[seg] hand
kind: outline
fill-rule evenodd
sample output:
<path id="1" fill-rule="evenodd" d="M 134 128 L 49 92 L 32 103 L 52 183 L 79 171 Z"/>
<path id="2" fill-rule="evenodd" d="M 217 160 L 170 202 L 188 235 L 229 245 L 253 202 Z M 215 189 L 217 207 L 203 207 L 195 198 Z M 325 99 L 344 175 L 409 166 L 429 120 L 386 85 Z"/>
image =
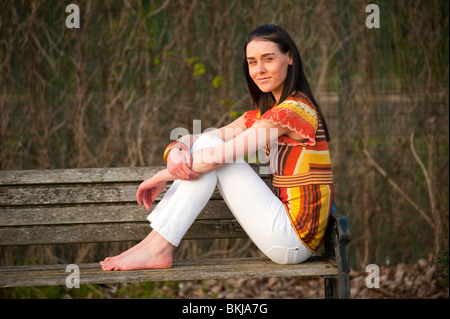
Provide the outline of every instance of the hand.
<path id="1" fill-rule="evenodd" d="M 165 189 L 166 181 L 159 179 L 157 174 L 151 178 L 146 180 L 140 184 L 136 195 L 139 206 L 144 205 L 147 211 L 149 211 L 153 203 L 159 194 Z"/>
<path id="2" fill-rule="evenodd" d="M 186 151 L 178 149 L 172 149 L 169 153 L 167 159 L 167 168 L 170 173 L 178 179 L 187 180 L 195 180 L 199 178 L 201 174 L 195 172 L 191 169 L 192 165 L 192 158 L 190 153 Z"/>

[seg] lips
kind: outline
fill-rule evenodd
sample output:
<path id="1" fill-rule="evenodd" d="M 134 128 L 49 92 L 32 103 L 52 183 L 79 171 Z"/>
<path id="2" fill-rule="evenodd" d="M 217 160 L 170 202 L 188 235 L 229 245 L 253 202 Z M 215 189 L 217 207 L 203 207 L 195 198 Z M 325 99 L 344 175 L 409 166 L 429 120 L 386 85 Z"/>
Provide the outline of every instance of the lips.
<path id="1" fill-rule="evenodd" d="M 257 81 L 263 83 L 268 81 L 269 79 L 270 81 L 270 77 L 265 77 L 261 78 L 258 78 Z"/>

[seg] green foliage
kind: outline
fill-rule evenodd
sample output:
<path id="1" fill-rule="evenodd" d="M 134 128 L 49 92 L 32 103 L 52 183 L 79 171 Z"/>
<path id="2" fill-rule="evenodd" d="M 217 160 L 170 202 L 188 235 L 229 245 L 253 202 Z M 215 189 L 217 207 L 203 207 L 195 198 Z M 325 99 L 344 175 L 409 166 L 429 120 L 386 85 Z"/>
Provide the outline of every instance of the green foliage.
<path id="1" fill-rule="evenodd" d="M 197 57 L 191 57 L 186 60 L 186 63 L 191 66 L 193 66 L 194 72 L 193 70 L 193 75 L 194 77 L 198 77 L 206 72 L 206 69 L 204 64 L 199 62 L 201 60 Z"/>
<path id="2" fill-rule="evenodd" d="M 232 107 L 236 104 L 235 103 L 232 99 L 226 98 L 227 99 L 222 99 L 219 103 L 227 108 L 234 108 Z"/>
<path id="3" fill-rule="evenodd" d="M 229 116 L 234 119 L 236 119 L 243 115 L 245 113 L 241 112 L 234 111 L 230 112 Z"/>
<path id="4" fill-rule="evenodd" d="M 212 84 L 214 88 L 220 88 L 223 84 L 225 81 L 225 79 L 224 78 L 220 76 L 217 76 L 213 79 Z"/>
<path id="5" fill-rule="evenodd" d="M 186 63 L 190 64 L 188 65 L 193 65 L 194 63 L 199 62 L 199 58 L 197 57 L 190 57 L 192 58 L 188 58 L 186 61 Z"/>
<path id="6" fill-rule="evenodd" d="M 195 65 L 194 63 L 194 69 L 193 76 L 196 77 L 197 77 L 205 73 L 206 69 L 204 64 L 200 63 L 196 63 Z"/>

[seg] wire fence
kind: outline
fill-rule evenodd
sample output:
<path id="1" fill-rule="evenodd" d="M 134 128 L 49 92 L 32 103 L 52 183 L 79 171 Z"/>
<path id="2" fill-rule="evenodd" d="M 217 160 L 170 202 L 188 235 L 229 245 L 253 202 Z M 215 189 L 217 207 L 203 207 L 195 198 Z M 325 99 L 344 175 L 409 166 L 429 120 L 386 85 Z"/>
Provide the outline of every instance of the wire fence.
<path id="1" fill-rule="evenodd" d="M 2 116 L 0 127 L 0 169 L 27 169 L 161 165 L 163 148 L 168 144 L 171 130 L 180 126 L 192 132 L 194 119 L 201 120 L 202 130 L 223 125 L 252 107 L 242 70 L 243 48 L 246 34 L 258 25 L 272 23 L 281 25 L 292 35 L 300 50 L 308 78 L 326 117 L 332 138 L 331 147 L 338 210 L 349 217 L 352 231 L 351 258 L 353 267 L 361 267 L 370 263 L 385 264 L 413 262 L 419 258 L 437 258 L 447 246 L 448 236 L 449 66 L 448 2 L 443 0 L 421 1 L 280 1 L 258 0 L 164 1 L 71 1 L 79 7 L 80 28 L 68 28 L 66 2 L 45 0 L 23 1 L 0 2 L 0 109 Z M 365 10 L 372 2 L 378 6 L 379 28 L 371 28 L 373 10 Z M 216 248 L 230 250 L 228 245 L 218 244 Z"/>

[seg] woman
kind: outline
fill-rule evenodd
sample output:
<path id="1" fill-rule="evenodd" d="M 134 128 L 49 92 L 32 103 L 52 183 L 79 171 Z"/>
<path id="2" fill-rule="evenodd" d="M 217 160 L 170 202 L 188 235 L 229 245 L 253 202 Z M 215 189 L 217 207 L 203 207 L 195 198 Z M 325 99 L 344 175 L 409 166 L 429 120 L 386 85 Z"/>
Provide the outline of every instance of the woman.
<path id="1" fill-rule="evenodd" d="M 295 43 L 281 27 L 266 24 L 249 33 L 245 46 L 244 70 L 251 96 L 256 107 L 225 127 L 203 134 L 185 136 L 167 147 L 164 156 L 168 167 L 142 183 L 137 192 L 137 202 L 148 210 L 168 181 L 175 181 L 161 201 L 148 217 L 153 230 L 143 241 L 118 256 L 107 258 L 101 262 L 103 270 L 128 270 L 172 267 L 173 251 L 207 202 L 217 185 L 224 199 L 237 220 L 258 248 L 273 261 L 280 264 L 295 264 L 307 260 L 321 245 L 330 214 L 333 195 L 331 164 L 328 147 L 329 136 L 323 116 L 314 98 L 303 70 L 301 58 Z M 274 190 L 272 192 L 248 164 L 237 160 L 248 154 L 269 145 Z"/>

